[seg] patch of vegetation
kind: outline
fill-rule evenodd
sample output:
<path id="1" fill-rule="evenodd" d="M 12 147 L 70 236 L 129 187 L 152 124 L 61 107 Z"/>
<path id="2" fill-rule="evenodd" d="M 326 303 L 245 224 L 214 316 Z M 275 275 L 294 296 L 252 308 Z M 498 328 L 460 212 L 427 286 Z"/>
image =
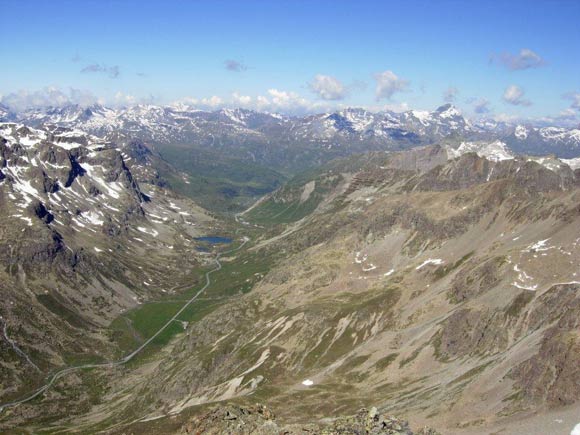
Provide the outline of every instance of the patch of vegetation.
<path id="1" fill-rule="evenodd" d="M 534 293 L 529 291 L 523 291 L 516 296 L 511 303 L 505 310 L 506 315 L 510 317 L 518 317 L 522 311 L 531 301 L 534 297 Z"/>
<path id="2" fill-rule="evenodd" d="M 340 182 L 342 176 L 331 174 L 322 174 L 311 178 L 311 171 L 301 174 L 290 181 L 284 187 L 246 214 L 246 218 L 251 221 L 264 225 L 273 225 L 294 222 L 299 220 L 312 213 L 324 199 L 327 194 Z M 314 183 L 313 189 L 305 200 L 301 197 L 308 183 Z"/>
<path id="3" fill-rule="evenodd" d="M 242 252 L 230 261 L 222 260 L 222 268 L 211 274 L 211 284 L 200 298 L 191 303 L 184 311 L 153 340 L 149 348 L 144 350 L 143 355 L 150 355 L 169 343 L 171 339 L 179 333 L 183 333 L 187 323 L 199 321 L 233 296 L 249 292 L 253 287 L 271 269 L 274 259 L 259 252 L 248 254 L 246 250 Z M 197 293 L 200 287 L 205 284 L 205 277 L 198 280 L 198 286 L 192 288 L 177 296 L 165 296 L 162 300 L 146 303 L 120 316 L 112 322 L 109 328 L 109 335 L 119 350 L 119 355 L 123 355 L 133 350 L 154 334 L 183 307 L 184 303 Z"/>
<path id="4" fill-rule="evenodd" d="M 487 362 L 469 370 L 453 380 L 449 383 L 449 385 L 453 385 L 464 382 L 464 381 L 468 381 L 476 376 L 485 370 L 492 362 L 493 361 L 489 361 Z"/>
<path id="5" fill-rule="evenodd" d="M 375 363 L 375 367 L 379 370 L 382 371 L 389 367 L 391 363 L 395 361 L 399 354 L 397 353 L 392 353 L 380 359 Z"/>
<path id="6" fill-rule="evenodd" d="M 186 180 L 179 174 L 172 172 L 165 172 L 164 168 L 160 168 L 160 175 L 168 181 L 173 189 L 180 193 L 193 199 L 203 207 L 211 211 L 232 213 L 241 211 L 251 204 L 254 200 L 276 189 L 285 181 L 286 177 L 280 173 L 266 167 L 247 161 L 230 157 L 224 154 L 190 144 L 186 145 L 177 144 L 175 145 L 163 145 L 160 149 L 162 157 L 177 169 L 187 174 Z"/>
<path id="7" fill-rule="evenodd" d="M 422 349 L 423 348 L 416 348 L 409 357 L 402 359 L 399 363 L 399 368 L 401 368 L 407 365 L 413 361 L 417 358 Z"/>
<path id="8" fill-rule="evenodd" d="M 450 360 L 449 356 L 444 355 L 442 351 L 441 352 L 442 342 L 442 332 L 440 331 L 435 334 L 430 343 L 433 346 L 435 359 L 440 362 L 449 362 Z"/>
<path id="9" fill-rule="evenodd" d="M 459 267 L 473 255 L 475 251 L 471 251 L 455 262 L 451 264 L 447 264 L 439 267 L 435 270 L 434 275 L 436 280 L 440 280 L 446 276 L 451 272 Z"/>
<path id="10" fill-rule="evenodd" d="M 345 374 L 353 370 L 361 365 L 366 361 L 367 361 L 370 355 L 359 355 L 361 356 L 352 357 L 348 358 L 336 371 L 337 374 Z"/>
<path id="11" fill-rule="evenodd" d="M 65 320 L 72 326 L 80 328 L 87 328 L 89 325 L 81 316 L 69 308 L 62 302 L 57 299 L 57 298 L 50 294 L 42 294 L 37 296 L 37 300 L 49 310 L 59 317 Z"/>
<path id="12" fill-rule="evenodd" d="M 66 352 L 61 355 L 67 366 L 68 365 L 73 366 L 87 364 L 100 363 L 105 362 L 105 358 L 102 356 L 89 353 L 84 353 Z"/>

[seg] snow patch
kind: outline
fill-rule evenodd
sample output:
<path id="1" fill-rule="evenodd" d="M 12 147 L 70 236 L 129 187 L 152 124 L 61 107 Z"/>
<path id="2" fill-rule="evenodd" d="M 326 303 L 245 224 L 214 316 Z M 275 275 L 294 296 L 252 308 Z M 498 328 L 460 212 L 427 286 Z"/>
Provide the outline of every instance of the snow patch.
<path id="1" fill-rule="evenodd" d="M 522 125 L 518 125 L 515 130 L 514 135 L 515 135 L 517 139 L 524 140 L 528 137 L 528 131 L 526 127 Z"/>
<path id="2" fill-rule="evenodd" d="M 27 217 L 22 217 L 22 216 L 19 218 L 27 222 L 28 226 L 32 226 L 33 225 L 32 222 L 31 218 Z"/>
<path id="3" fill-rule="evenodd" d="M 158 231 L 152 229 L 148 229 L 144 227 L 138 227 L 138 230 L 142 232 L 154 236 L 152 237 L 157 237 L 159 233 L 158 232 Z"/>
<path id="4" fill-rule="evenodd" d="M 460 146 L 456 149 L 447 146 L 448 157 L 455 158 L 469 152 L 475 152 L 478 156 L 486 158 L 491 161 L 496 161 L 511 160 L 515 158 L 509 150 L 506 144 L 502 141 L 496 140 L 497 141 L 486 143 L 488 142 L 462 142 Z"/>
<path id="5" fill-rule="evenodd" d="M 366 268 L 363 266 L 362 270 L 365 272 L 371 271 L 377 268 L 374 264 L 370 263 L 369 267 L 366 267 Z"/>
<path id="6" fill-rule="evenodd" d="M 429 259 L 425 261 L 420 265 L 416 267 L 416 270 L 419 270 L 425 266 L 429 264 L 440 265 L 444 263 L 445 262 L 441 259 Z"/>
<path id="7" fill-rule="evenodd" d="M 551 238 L 547 238 L 549 239 L 541 240 L 528 246 L 524 251 L 525 252 L 535 251 L 538 252 L 542 251 L 546 251 L 550 249 L 555 249 L 552 245 L 551 247 L 546 247 L 546 242 Z"/>

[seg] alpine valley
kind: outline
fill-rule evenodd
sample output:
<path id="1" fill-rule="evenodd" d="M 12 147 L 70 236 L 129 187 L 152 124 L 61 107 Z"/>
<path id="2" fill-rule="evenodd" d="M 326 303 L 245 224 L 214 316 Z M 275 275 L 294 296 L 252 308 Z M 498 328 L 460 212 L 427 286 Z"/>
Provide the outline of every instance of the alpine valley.
<path id="1" fill-rule="evenodd" d="M 203 111 L 185 105 L 116 107 L 70 105 L 15 111 L 0 106 L 0 432 L 146 434 L 200 433 L 263 434 L 549 434 L 577 423 L 580 401 L 580 128 L 467 120 L 452 104 L 431 111 L 375 112 L 355 108 L 300 117 L 238 109 Z"/>

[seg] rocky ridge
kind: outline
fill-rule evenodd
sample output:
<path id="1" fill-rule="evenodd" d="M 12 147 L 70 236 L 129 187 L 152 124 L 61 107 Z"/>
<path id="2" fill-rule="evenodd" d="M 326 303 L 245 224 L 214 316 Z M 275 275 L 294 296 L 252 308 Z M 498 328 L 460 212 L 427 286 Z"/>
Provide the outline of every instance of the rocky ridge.
<path id="1" fill-rule="evenodd" d="M 163 106 L 143 105 L 120 109 L 112 109 L 97 105 L 88 107 L 66 106 L 61 108 L 33 109 L 14 115 L 28 126 L 51 124 L 80 129 L 102 137 L 117 131 L 130 133 L 133 138 L 156 144 L 162 149 L 164 145 L 186 143 L 206 149 L 212 149 L 230 153 L 244 160 L 270 165 L 278 169 L 304 170 L 304 162 L 314 165 L 338 157 L 374 150 L 398 150 L 445 141 L 456 147 L 463 141 L 485 141 L 489 143 L 500 140 L 515 153 L 538 155 L 554 154 L 564 158 L 578 157 L 580 153 L 580 130 L 572 128 L 497 125 L 469 122 L 453 105 L 447 104 L 431 112 L 411 110 L 401 113 L 386 111 L 373 113 L 363 109 L 351 108 L 336 112 L 297 117 L 266 113 L 243 109 L 223 109 L 212 112 L 204 111 L 183 105 Z"/>
<path id="2" fill-rule="evenodd" d="M 378 413 L 377 408 L 361 409 L 355 416 L 336 418 L 331 423 L 321 424 L 284 425 L 277 422 L 274 413 L 262 404 L 248 407 L 238 407 L 231 404 L 215 408 L 192 420 L 181 428 L 179 434 L 230 434 L 249 435 L 253 434 L 272 435 L 286 434 L 291 435 L 305 434 L 328 435 L 350 434 L 371 435 L 438 435 L 435 430 L 428 428 L 412 431 L 406 421 Z"/>

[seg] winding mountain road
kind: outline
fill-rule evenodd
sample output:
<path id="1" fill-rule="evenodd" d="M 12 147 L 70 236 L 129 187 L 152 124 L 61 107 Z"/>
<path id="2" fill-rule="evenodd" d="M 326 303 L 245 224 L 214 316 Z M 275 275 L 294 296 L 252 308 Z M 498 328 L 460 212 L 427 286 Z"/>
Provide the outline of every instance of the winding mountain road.
<path id="1" fill-rule="evenodd" d="M 250 239 L 244 236 L 243 242 L 237 248 L 217 253 L 215 259 L 216 267 L 205 274 L 206 282 L 204 286 L 190 299 L 153 335 L 132 352 L 119 360 L 105 363 L 97 363 L 66 367 L 59 370 L 52 374 L 47 380 L 45 384 L 29 395 L 21 399 L 6 403 L 0 405 L 0 413 L 7 408 L 13 407 L 30 401 L 41 395 L 46 391 L 58 380 L 70 373 L 86 369 L 103 368 L 110 368 L 123 365 L 130 361 L 145 348 L 169 326 L 174 321 L 182 314 L 184 310 L 200 296 L 204 293 L 211 283 L 210 275 L 215 272 L 219 271 L 222 267 L 221 263 L 219 260 L 221 256 L 241 249 Z"/>

